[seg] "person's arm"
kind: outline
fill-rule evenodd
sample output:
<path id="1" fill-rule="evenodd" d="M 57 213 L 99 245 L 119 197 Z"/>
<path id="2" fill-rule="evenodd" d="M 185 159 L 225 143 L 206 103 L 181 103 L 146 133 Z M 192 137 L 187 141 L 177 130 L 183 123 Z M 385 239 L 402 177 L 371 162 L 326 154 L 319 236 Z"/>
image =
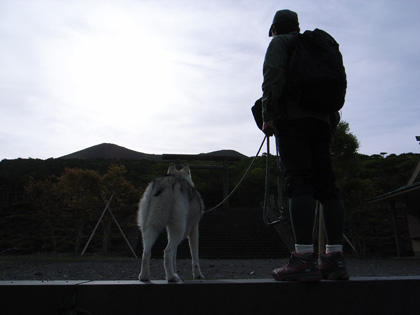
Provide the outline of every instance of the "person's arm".
<path id="1" fill-rule="evenodd" d="M 289 36 L 280 35 L 274 37 L 268 46 L 264 61 L 263 70 L 263 74 L 264 80 L 262 85 L 263 95 L 262 100 L 263 130 L 268 137 L 274 134 L 274 120 L 280 116 L 280 108 L 281 96 L 286 82 L 286 78 L 288 51 L 288 47 L 290 40 Z"/>

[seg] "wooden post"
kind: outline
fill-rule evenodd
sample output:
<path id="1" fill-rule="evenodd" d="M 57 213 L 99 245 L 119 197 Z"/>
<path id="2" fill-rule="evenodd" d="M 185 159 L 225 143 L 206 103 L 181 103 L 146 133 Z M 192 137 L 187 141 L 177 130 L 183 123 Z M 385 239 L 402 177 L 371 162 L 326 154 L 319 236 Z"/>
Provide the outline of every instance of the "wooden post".
<path id="1" fill-rule="evenodd" d="M 318 224 L 318 249 L 319 255 L 325 247 L 325 242 L 323 218 L 322 211 L 321 207 L 322 207 L 319 201 L 317 201 L 318 216 L 319 220 Z"/>
<path id="2" fill-rule="evenodd" d="M 223 161 L 223 198 L 225 198 L 228 196 L 229 192 L 229 188 L 228 173 L 228 162 L 226 158 Z M 223 204 L 223 208 L 228 208 L 229 206 L 229 200 L 227 199 Z"/>
<path id="3" fill-rule="evenodd" d="M 102 219 L 107 211 L 110 213 L 119 230 L 130 249 L 136 259 L 138 259 L 138 258 L 130 243 L 129 242 L 121 228 L 116 219 L 110 208 L 110 204 L 112 200 L 114 195 L 112 194 L 108 202 L 99 219 L 93 231 L 92 232 L 90 237 L 83 250 L 81 254 L 83 256 L 95 233 Z"/>
<path id="4" fill-rule="evenodd" d="M 113 194 L 112 194 L 109 200 L 100 217 L 93 231 L 92 232 L 90 237 L 81 254 L 83 256 L 94 235 L 100 223 L 100 222 L 105 214 L 110 204 L 112 199 L 113 199 Z"/>
<path id="5" fill-rule="evenodd" d="M 395 201 L 392 200 L 390 203 L 391 207 L 393 222 L 394 228 L 394 232 L 396 244 L 397 252 L 397 257 L 401 257 L 401 247 L 400 245 L 401 243 L 399 235 L 400 234 L 399 231 L 397 220 L 396 209 Z"/>

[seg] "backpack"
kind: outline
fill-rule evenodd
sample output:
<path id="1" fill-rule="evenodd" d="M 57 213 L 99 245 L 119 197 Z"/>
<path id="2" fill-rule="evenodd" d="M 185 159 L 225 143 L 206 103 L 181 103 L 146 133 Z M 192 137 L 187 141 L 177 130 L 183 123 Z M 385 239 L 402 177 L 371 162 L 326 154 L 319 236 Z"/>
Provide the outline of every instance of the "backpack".
<path id="1" fill-rule="evenodd" d="M 330 113 L 340 110 L 344 104 L 347 85 L 346 75 L 341 54 L 339 50 L 339 46 L 335 39 L 323 30 L 316 29 L 313 31 L 306 31 L 302 34 L 298 34 L 291 46 L 290 57 L 288 66 L 286 87 L 288 91 L 289 96 L 299 102 L 301 107 L 309 110 Z"/>

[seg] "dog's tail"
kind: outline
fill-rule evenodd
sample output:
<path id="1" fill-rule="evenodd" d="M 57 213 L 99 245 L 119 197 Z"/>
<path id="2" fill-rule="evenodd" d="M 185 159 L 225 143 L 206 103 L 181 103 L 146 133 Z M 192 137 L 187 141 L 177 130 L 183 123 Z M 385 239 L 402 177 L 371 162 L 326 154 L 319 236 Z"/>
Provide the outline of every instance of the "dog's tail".
<path id="1" fill-rule="evenodd" d="M 137 219 L 137 223 L 141 230 L 144 231 L 146 227 L 158 230 L 163 230 L 167 223 L 168 222 L 172 204 L 172 188 L 167 178 L 163 177 L 155 180 L 149 184 L 144 193 L 139 205 L 139 209 Z"/>
<path id="2" fill-rule="evenodd" d="M 139 206 L 137 218 L 137 224 L 142 230 L 142 228 L 145 224 L 147 220 L 149 210 L 152 197 L 154 182 L 151 182 L 147 187 L 140 201 Z"/>

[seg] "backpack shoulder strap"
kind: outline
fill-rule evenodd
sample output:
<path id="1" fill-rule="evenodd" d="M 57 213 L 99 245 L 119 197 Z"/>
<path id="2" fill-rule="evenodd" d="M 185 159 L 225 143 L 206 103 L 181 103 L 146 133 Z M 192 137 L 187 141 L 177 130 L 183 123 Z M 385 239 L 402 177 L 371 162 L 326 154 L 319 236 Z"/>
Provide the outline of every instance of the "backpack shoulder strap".
<path id="1" fill-rule="evenodd" d="M 298 33 L 296 34 L 294 34 L 293 38 L 290 43 L 288 51 L 288 61 L 289 63 L 294 54 L 296 50 L 298 45 L 298 41 L 299 41 L 302 35 L 303 34 Z"/>

